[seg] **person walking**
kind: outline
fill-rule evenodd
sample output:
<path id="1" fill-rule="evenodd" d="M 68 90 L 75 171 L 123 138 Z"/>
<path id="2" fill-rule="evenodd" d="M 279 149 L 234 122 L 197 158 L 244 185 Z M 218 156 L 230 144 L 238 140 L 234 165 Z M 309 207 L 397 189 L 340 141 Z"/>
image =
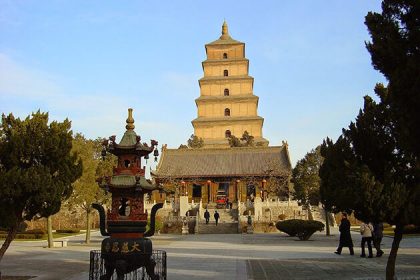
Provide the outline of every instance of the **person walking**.
<path id="1" fill-rule="evenodd" d="M 334 253 L 340 255 L 343 247 L 348 247 L 350 252 L 350 255 L 354 255 L 353 244 L 350 231 L 350 223 L 349 221 L 346 213 L 342 213 L 342 219 L 339 228 L 340 234 L 339 245 L 337 249 Z"/>
<path id="2" fill-rule="evenodd" d="M 206 219 L 206 224 L 210 223 L 209 222 L 210 216 L 210 214 L 206 208 L 204 215 L 205 221 Z"/>
<path id="3" fill-rule="evenodd" d="M 371 223 L 362 223 L 360 227 L 360 231 L 362 236 L 361 247 L 362 251 L 360 257 L 366 257 L 365 250 L 365 245 L 367 242 L 368 247 L 368 251 L 369 253 L 368 258 L 372 258 L 373 257 L 372 248 L 372 237 L 373 227 Z"/>
<path id="4" fill-rule="evenodd" d="M 220 216 L 218 212 L 217 213 L 217 209 L 214 214 L 215 221 L 216 223 L 216 227 L 218 225 L 218 221 Z"/>
<path id="5" fill-rule="evenodd" d="M 383 223 L 375 223 L 373 226 L 373 244 L 376 250 L 376 257 L 381 257 L 384 253 L 381 249 L 381 243 L 383 236 L 383 232 L 384 226 L 383 228 Z"/>

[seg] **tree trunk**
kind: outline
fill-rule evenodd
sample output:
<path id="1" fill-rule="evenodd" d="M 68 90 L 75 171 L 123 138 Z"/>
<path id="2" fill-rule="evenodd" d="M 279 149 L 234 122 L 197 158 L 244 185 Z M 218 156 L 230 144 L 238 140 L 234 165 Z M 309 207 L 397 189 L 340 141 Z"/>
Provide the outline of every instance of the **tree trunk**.
<path id="1" fill-rule="evenodd" d="M 91 228 L 91 211 L 89 208 L 86 212 L 86 233 L 85 242 L 86 244 L 90 244 Z"/>
<path id="2" fill-rule="evenodd" d="M 397 254 L 400 242 L 402 240 L 403 234 L 403 225 L 397 225 L 394 231 L 394 236 L 392 246 L 389 257 L 388 258 L 386 269 L 386 280 L 394 280 L 395 272 L 395 266 Z"/>
<path id="3" fill-rule="evenodd" d="M 330 232 L 329 219 L 329 215 L 328 211 L 324 208 L 325 213 L 326 227 L 326 236 L 330 236 Z"/>
<path id="4" fill-rule="evenodd" d="M 311 208 L 311 206 L 309 203 L 307 206 L 308 220 L 312 220 L 310 221 L 314 220 Z"/>
<path id="5" fill-rule="evenodd" d="M 10 228 L 9 227 L 8 234 L 2 245 L 0 249 L 0 263 L 6 251 L 11 243 L 14 239 L 17 233 L 18 225 L 21 223 L 19 222 L 15 222 L 17 223 Z"/>
<path id="6" fill-rule="evenodd" d="M 48 240 L 48 248 L 50 248 L 54 247 L 53 241 L 52 226 L 52 216 L 48 216 L 47 219 L 47 224 Z"/>

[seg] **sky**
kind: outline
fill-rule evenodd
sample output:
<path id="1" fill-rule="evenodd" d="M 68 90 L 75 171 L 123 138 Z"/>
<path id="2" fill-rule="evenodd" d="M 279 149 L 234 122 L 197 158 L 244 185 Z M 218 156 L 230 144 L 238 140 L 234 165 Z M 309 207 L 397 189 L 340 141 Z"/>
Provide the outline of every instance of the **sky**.
<path id="1" fill-rule="evenodd" d="M 356 116 L 363 103 L 363 95 L 372 95 L 376 82 L 386 82 L 383 76 L 371 66 L 370 56 L 364 42 L 371 40 L 363 19 L 369 11 L 381 11 L 379 0 L 342 1 L 338 0 L 208 1 L 187 0 L 183 1 L 86 1 L 78 0 L 70 1 L 0 0 L 0 113 L 10 113 L 23 118 L 35 111 L 49 112 L 50 120 L 71 119 L 73 130 L 93 139 L 116 135 L 119 140 L 126 129 L 127 108 L 133 108 L 136 128 L 143 141 L 154 139 L 173 148 L 185 143 L 194 130 L 190 122 L 198 116 L 195 100 L 200 94 L 198 81 L 203 75 L 201 63 L 206 57 L 204 45 L 219 38 L 223 21 L 227 20 L 230 36 L 246 44 L 246 57 L 250 60 L 249 74 L 254 77 L 254 94 L 260 97 L 258 114 L 264 118 L 263 136 L 270 141 L 271 146 L 281 145 L 282 141 L 288 141 L 291 160 L 293 165 L 309 151 L 321 143 L 327 137 L 336 139 Z"/>

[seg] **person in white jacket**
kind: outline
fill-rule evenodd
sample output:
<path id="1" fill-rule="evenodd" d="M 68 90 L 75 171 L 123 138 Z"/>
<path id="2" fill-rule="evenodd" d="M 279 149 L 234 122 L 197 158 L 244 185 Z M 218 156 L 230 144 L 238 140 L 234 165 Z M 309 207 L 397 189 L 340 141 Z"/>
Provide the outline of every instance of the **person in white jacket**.
<path id="1" fill-rule="evenodd" d="M 367 241 L 368 249 L 369 253 L 368 258 L 372 258 L 373 257 L 372 248 L 372 241 L 373 231 L 373 227 L 371 223 L 362 223 L 360 227 L 360 231 L 362 236 L 361 247 L 362 252 L 360 257 L 366 257 L 365 250 L 365 244 Z"/>

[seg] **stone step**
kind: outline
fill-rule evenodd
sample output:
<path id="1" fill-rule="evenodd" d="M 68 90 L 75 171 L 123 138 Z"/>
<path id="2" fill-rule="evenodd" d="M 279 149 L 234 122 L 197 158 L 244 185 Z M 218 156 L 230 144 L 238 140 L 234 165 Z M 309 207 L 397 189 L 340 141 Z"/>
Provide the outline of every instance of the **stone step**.
<path id="1" fill-rule="evenodd" d="M 220 223 L 216 226 L 215 222 L 211 222 L 208 224 L 199 224 L 198 231 L 199 234 L 234 234 L 238 233 L 238 223 L 236 222 L 232 222 L 230 223 L 226 222 L 222 222 Z"/>
<path id="2" fill-rule="evenodd" d="M 238 220 L 238 213 L 237 209 L 208 209 L 208 211 L 210 214 L 210 220 L 213 220 L 214 222 L 214 214 L 216 210 L 219 214 L 219 221 L 230 222 L 234 222 Z M 203 212 L 201 213 L 200 214 L 200 224 L 203 220 L 205 222 L 204 216 L 204 212 Z"/>

